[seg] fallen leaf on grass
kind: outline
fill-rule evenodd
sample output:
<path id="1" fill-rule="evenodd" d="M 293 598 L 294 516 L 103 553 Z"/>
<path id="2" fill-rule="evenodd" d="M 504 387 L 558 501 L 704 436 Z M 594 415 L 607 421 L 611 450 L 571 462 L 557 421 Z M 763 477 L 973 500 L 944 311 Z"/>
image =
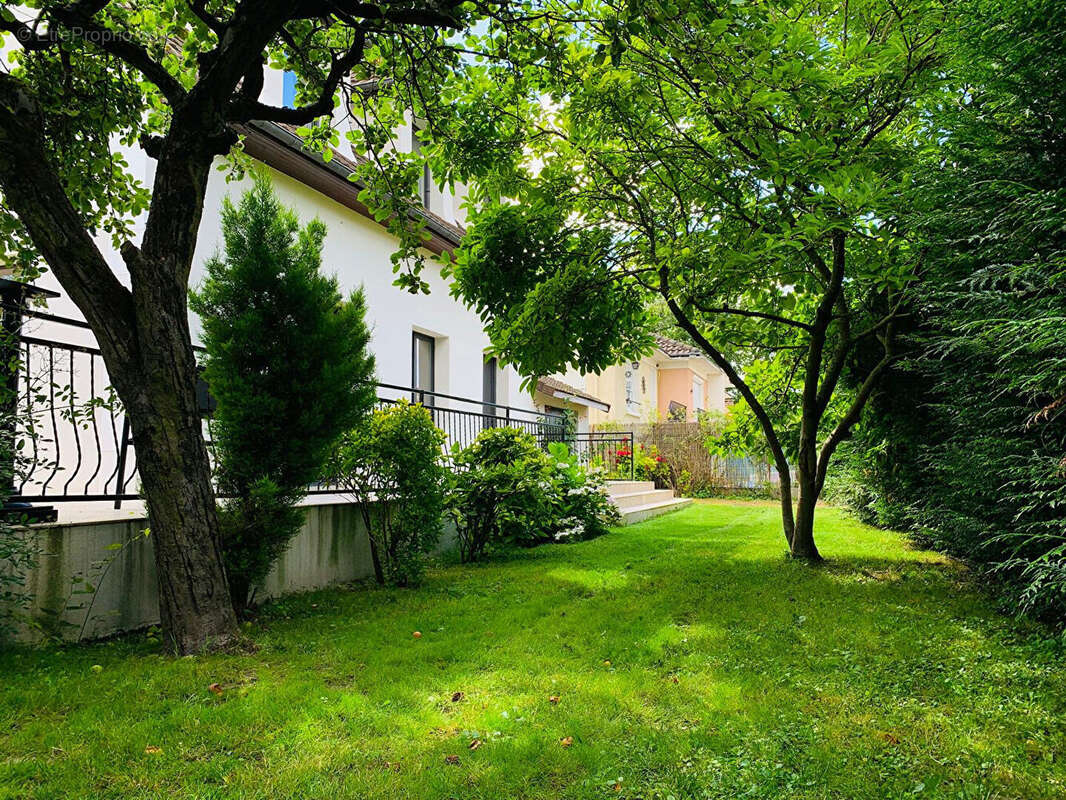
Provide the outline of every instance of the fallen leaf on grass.
<path id="1" fill-rule="evenodd" d="M 162 753 L 162 748 L 157 746 L 149 745 L 145 747 L 144 753 L 153 755 Z"/>
<path id="2" fill-rule="evenodd" d="M 456 703 L 462 700 L 465 696 L 462 691 L 456 691 L 451 697 L 451 702 Z"/>
<path id="3" fill-rule="evenodd" d="M 422 637 L 422 633 L 419 631 L 414 631 L 412 635 L 413 637 L 417 639 Z"/>
<path id="4" fill-rule="evenodd" d="M 445 758 L 445 763 L 452 765 L 457 765 L 461 762 L 458 755 L 447 755 Z"/>
<path id="5" fill-rule="evenodd" d="M 222 686 L 218 683 L 213 683 L 207 688 L 217 696 L 222 696 L 223 692 Z"/>
<path id="6" fill-rule="evenodd" d="M 570 747 L 573 743 L 573 736 L 567 736 L 560 739 L 560 744 L 564 747 Z"/>
<path id="7" fill-rule="evenodd" d="M 892 733 L 887 732 L 882 734 L 882 738 L 889 744 L 896 745 L 900 743 L 899 737 Z"/>
<path id="8" fill-rule="evenodd" d="M 616 792 L 620 792 L 622 789 L 622 784 L 617 782 L 612 785 L 612 790 Z"/>
<path id="9" fill-rule="evenodd" d="M 550 703 L 554 705 L 558 704 L 560 701 L 560 697 L 556 695 L 552 695 L 548 697 Z"/>
<path id="10" fill-rule="evenodd" d="M 475 738 L 469 743 L 468 749 L 472 750 L 476 750 L 482 746 L 483 742 L 481 739 Z"/>

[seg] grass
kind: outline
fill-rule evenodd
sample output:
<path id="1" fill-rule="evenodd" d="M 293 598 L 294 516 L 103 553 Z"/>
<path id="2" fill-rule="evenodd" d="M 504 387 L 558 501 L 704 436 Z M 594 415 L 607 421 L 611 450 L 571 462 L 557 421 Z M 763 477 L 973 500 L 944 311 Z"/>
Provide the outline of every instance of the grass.
<path id="1" fill-rule="evenodd" d="M 269 607 L 250 632 L 260 648 L 255 654 L 169 659 L 144 635 L 108 644 L 0 655 L 0 798 L 645 798 L 1066 798 L 1066 659 L 994 610 L 961 568 L 934 554 L 909 550 L 897 535 L 867 528 L 828 509 L 820 512 L 820 547 L 831 563 L 816 569 L 787 561 L 771 504 L 710 501 L 587 543 L 545 547 L 482 566 L 435 569 L 419 591 L 340 589 L 288 599 Z"/>

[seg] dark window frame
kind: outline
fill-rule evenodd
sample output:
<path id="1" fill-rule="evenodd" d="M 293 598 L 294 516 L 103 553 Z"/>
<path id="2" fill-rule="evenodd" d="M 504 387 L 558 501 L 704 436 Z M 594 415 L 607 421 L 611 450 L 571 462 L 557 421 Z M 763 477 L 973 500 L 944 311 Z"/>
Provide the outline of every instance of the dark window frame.
<path id="1" fill-rule="evenodd" d="M 411 382 L 413 402 L 420 402 L 427 407 L 434 406 L 434 398 L 432 394 L 426 395 L 425 392 L 436 392 L 436 337 L 416 331 L 412 331 L 412 346 L 411 365 L 412 375 Z M 419 370 L 418 349 L 420 341 L 428 342 L 429 346 L 429 389 L 419 386 Z"/>
<path id="2" fill-rule="evenodd" d="M 482 407 L 484 416 L 498 417 L 499 389 L 498 380 L 498 361 L 496 357 L 488 357 L 483 363 Z"/>

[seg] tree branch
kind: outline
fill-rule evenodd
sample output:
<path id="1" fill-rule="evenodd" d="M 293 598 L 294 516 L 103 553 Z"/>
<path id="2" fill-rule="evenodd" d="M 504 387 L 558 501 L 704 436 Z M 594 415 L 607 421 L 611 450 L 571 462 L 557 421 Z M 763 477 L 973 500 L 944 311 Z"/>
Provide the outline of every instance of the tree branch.
<path id="1" fill-rule="evenodd" d="M 321 2 L 304 2 L 299 5 L 299 10 L 292 14 L 292 19 L 337 16 L 339 12 L 353 18 L 407 25 L 458 30 L 461 25 L 453 12 L 462 4 L 457 0 L 450 0 L 440 4 L 438 9 L 428 8 L 395 7 L 387 0 L 378 4 L 355 2 L 351 0 L 325 0 Z"/>
<path id="2" fill-rule="evenodd" d="M 825 481 L 829 462 L 838 445 L 850 435 L 851 430 L 859 420 L 862 412 L 882 373 L 896 359 L 892 353 L 890 341 L 886 340 L 885 355 L 867 376 L 860 388 L 858 393 L 848 410 L 822 446 L 818 459 L 817 476 L 817 490 L 821 492 Z"/>
<path id="3" fill-rule="evenodd" d="M 659 290 L 678 324 L 723 372 L 749 405 L 762 428 L 779 473 L 782 496 L 782 515 L 784 531 L 787 539 L 791 544 L 795 527 L 791 496 L 791 472 L 777 433 L 765 409 L 730 361 L 703 336 L 670 294 L 669 269 L 663 266 L 660 270 L 660 281 Z"/>
<path id="4" fill-rule="evenodd" d="M 92 4 L 78 4 L 68 7 L 55 7 L 49 13 L 51 18 L 65 27 L 73 37 L 83 40 L 113 55 L 140 72 L 157 87 L 172 106 L 178 103 L 186 94 L 184 87 L 163 65 L 154 60 L 145 48 L 134 41 L 126 32 L 105 27 L 94 20 L 93 15 L 108 3 L 98 3 Z"/>
<path id="5" fill-rule="evenodd" d="M 698 300 L 690 299 L 691 304 L 703 313 L 712 314 L 724 314 L 755 318 L 776 322 L 798 328 L 810 332 L 811 324 L 767 312 L 731 308 L 727 306 L 714 307 L 704 306 Z"/>
<path id="6" fill-rule="evenodd" d="M 71 203 L 53 165 L 42 137 L 41 113 L 31 95 L 16 78 L 0 72 L 0 185 L 6 202 L 18 216 L 39 251 L 91 325 L 98 341 L 112 367 L 117 363 L 129 363 L 136 347 L 131 294 L 115 276 L 85 228 L 85 224 Z"/>
<path id="7" fill-rule="evenodd" d="M 362 60 L 366 39 L 366 30 L 357 28 L 353 43 L 343 55 L 332 60 L 330 69 L 324 81 L 318 98 L 314 103 L 296 108 L 277 107 L 261 103 L 249 92 L 247 96 L 239 96 L 231 102 L 227 116 L 231 121 L 246 122 L 253 119 L 293 124 L 305 124 L 315 119 L 332 113 L 334 106 L 334 98 L 338 88 L 354 66 Z"/>

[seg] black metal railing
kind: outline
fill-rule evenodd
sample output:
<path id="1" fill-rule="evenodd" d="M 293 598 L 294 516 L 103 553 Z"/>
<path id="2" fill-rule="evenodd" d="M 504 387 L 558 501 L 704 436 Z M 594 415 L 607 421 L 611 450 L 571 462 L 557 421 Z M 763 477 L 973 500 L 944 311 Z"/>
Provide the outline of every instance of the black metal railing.
<path id="1" fill-rule="evenodd" d="M 85 342 L 61 341 L 44 333 L 36 337 L 21 331 L 17 337 L 19 371 L 14 412 L 15 466 L 11 500 L 20 502 L 113 501 L 117 509 L 122 501 L 140 498 L 136 454 L 132 445 L 128 420 L 108 380 L 100 350 L 93 345 L 89 326 L 81 321 L 26 309 L 22 313 L 71 338 L 81 337 Z M 444 451 L 469 445 L 483 429 L 510 426 L 530 433 L 545 450 L 551 442 L 564 442 L 583 464 L 605 469 L 611 478 L 633 478 L 632 432 L 576 433 L 565 418 L 528 409 L 392 384 L 378 383 L 379 404 L 384 405 L 406 400 L 424 404 L 445 436 Z M 324 483 L 309 487 L 312 494 L 334 493 L 337 489 Z M 211 452 L 210 420 L 205 416 L 204 438 Z"/>
<path id="2" fill-rule="evenodd" d="M 633 436 L 631 432 L 618 431 L 614 432 L 569 433 L 558 440 L 567 445 L 569 450 L 583 466 L 602 470 L 609 480 L 635 480 L 635 461 L 633 457 Z M 551 440 L 540 442 L 548 450 Z"/>
<path id="3" fill-rule="evenodd" d="M 445 451 L 449 453 L 454 444 L 464 447 L 472 442 L 483 429 L 499 427 L 511 427 L 527 432 L 543 443 L 565 434 L 565 421 L 561 418 L 531 410 L 438 392 L 391 384 L 377 383 L 379 404 L 395 403 L 404 400 L 421 404 L 427 408 L 437 426 L 446 436 Z"/>

